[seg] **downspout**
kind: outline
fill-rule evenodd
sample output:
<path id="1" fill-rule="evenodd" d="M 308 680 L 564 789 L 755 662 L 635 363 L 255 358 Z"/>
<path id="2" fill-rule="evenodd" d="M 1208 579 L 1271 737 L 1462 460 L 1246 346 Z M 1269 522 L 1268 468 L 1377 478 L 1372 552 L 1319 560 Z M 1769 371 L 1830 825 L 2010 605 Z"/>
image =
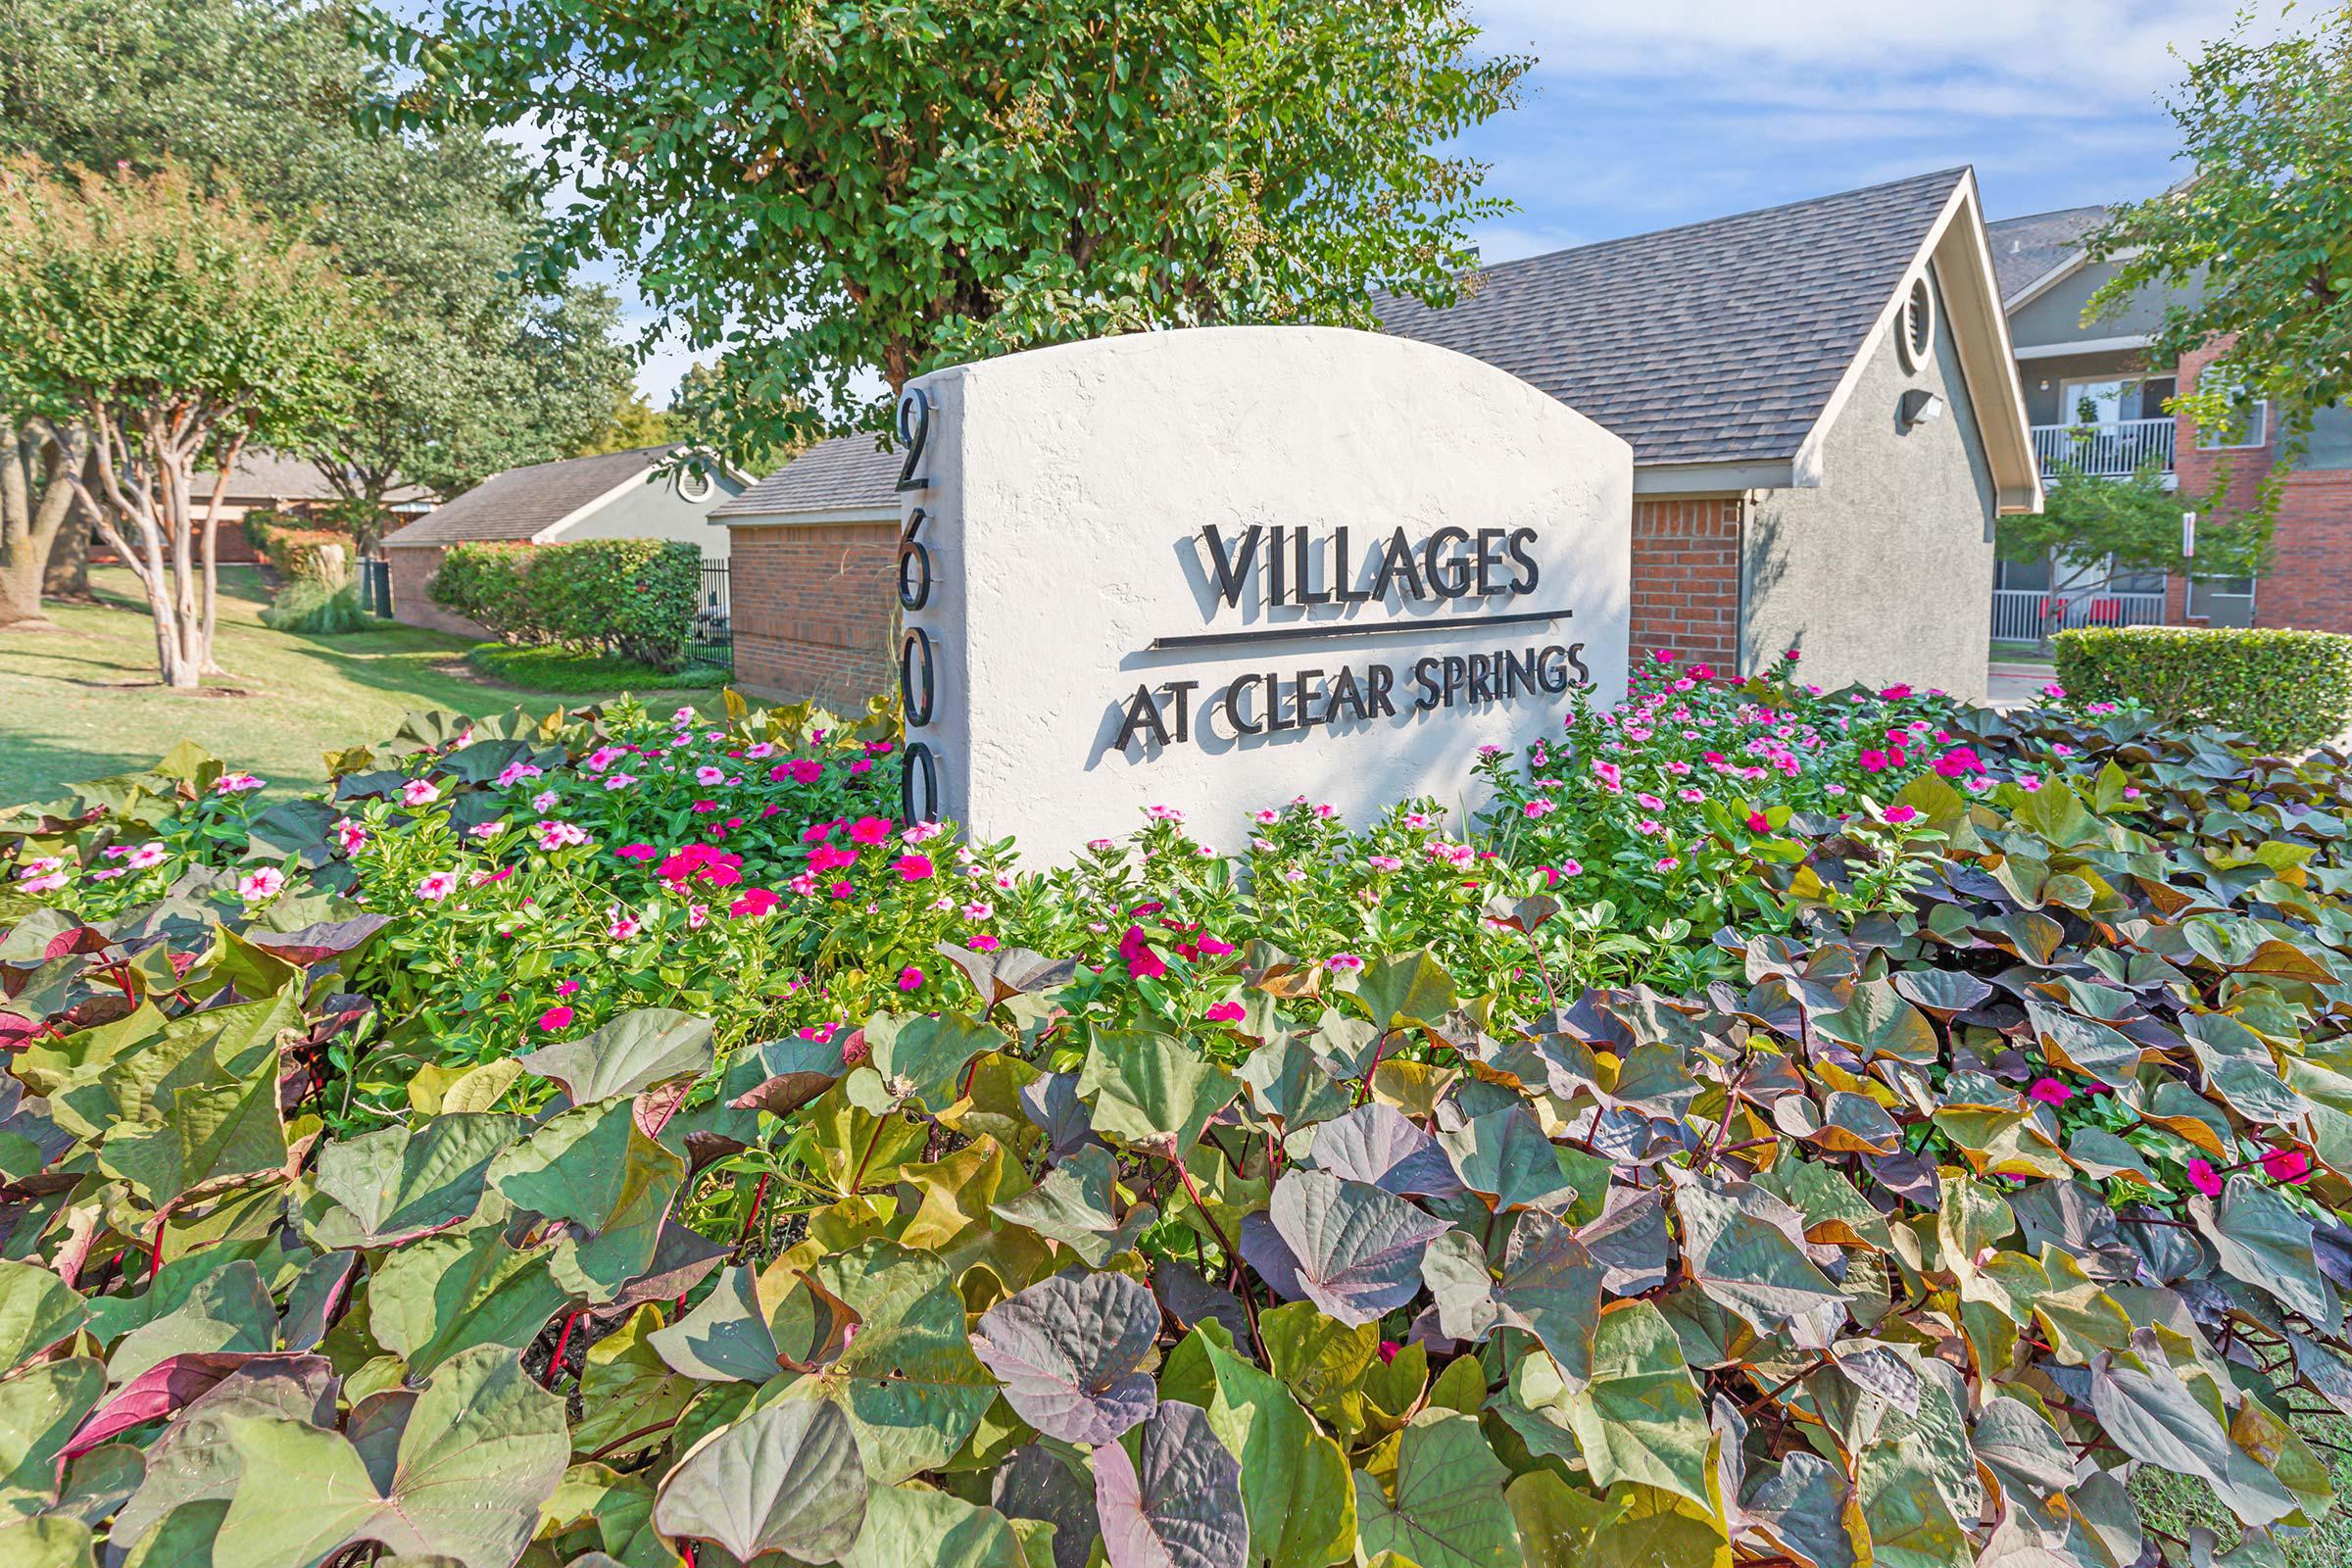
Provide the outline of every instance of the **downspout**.
<path id="1" fill-rule="evenodd" d="M 1743 678 L 1753 672 L 1750 657 L 1749 619 L 1750 592 L 1750 557 L 1748 547 L 1748 525 L 1759 498 L 1766 492 L 1750 489 L 1740 496 L 1735 537 L 1736 560 L 1735 672 Z"/>

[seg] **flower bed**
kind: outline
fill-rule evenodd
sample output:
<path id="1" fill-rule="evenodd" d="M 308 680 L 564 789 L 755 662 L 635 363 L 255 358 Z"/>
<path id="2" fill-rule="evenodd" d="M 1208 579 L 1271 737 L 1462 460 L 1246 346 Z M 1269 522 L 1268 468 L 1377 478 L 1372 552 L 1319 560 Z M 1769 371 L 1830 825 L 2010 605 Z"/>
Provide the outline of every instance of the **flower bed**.
<path id="1" fill-rule="evenodd" d="M 2194 1477 L 2242 1523 L 2251 1563 L 2328 1515 L 2331 1482 L 2297 1410 L 2352 1401 L 2341 1292 L 2352 1288 L 2347 785 L 2341 758 L 2266 761 L 2126 712 L 1996 716 L 1903 689 L 1825 694 L 1663 665 L 1612 713 L 1576 710 L 1523 756 L 1487 759 L 1495 807 L 1467 824 L 1424 801 L 1353 828 L 1305 801 L 1266 805 L 1222 855 L 1166 808 L 1062 872 L 889 814 L 898 789 L 888 718 L 742 711 L 460 728 L 432 717 L 340 762 L 331 800 L 286 801 L 192 753 L 0 821 L 14 854 L 0 1016 L 21 1096 L 0 1103 L 9 1244 L 0 1270 L 0 1428 L 32 1430 L 0 1560 L 113 1547 L 225 1564 L 344 1561 L 367 1543 L 467 1562 L 923 1561 L 1080 1566 L 1098 1534 L 1111 1563 L 1737 1563 L 2190 1562 L 2200 1547 L 2155 1535 L 2118 1480 L 2138 1465 Z"/>

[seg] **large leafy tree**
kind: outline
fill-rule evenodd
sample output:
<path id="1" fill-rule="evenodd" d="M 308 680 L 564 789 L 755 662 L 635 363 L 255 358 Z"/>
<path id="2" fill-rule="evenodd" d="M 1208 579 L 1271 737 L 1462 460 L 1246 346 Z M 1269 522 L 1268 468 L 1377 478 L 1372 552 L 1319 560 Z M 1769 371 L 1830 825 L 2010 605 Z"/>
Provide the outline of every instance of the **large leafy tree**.
<path id="1" fill-rule="evenodd" d="M 2126 574 L 2158 571 L 2226 577 L 2259 575 L 2267 569 L 2273 532 L 2271 515 L 2259 510 L 2235 514 L 2218 514 L 2219 493 L 2203 495 L 2177 490 L 2153 463 L 2131 476 L 2092 475 L 2064 463 L 2047 486 L 2041 514 L 2002 518 L 1997 551 L 2006 560 Z M 2183 515 L 2198 514 L 2194 557 L 2183 557 Z"/>
<path id="2" fill-rule="evenodd" d="M 732 0 L 682 8 L 662 0 L 449 0 L 422 25 L 384 24 L 386 46 L 417 75 L 382 107 L 394 125 L 528 124 L 544 131 L 545 172 L 574 179 L 579 195 L 544 256 L 558 271 L 584 256 L 616 255 L 635 270 L 646 297 L 695 349 L 723 348 L 732 452 L 830 428 L 880 424 L 888 388 L 937 364 L 1054 341 L 1173 324 L 1307 321 L 1369 325 L 1378 288 L 1442 301 L 1473 258 L 1467 227 L 1507 204 L 1480 193 L 1484 166 L 1441 150 L 1455 133 L 1509 105 L 1528 59 L 1480 53 L 1462 0 L 1162 0 L 1126 8 L 1065 0 L 920 0 L 901 5 L 774 6 Z"/>
<path id="3" fill-rule="evenodd" d="M 2151 352 L 2161 362 L 2175 360 L 2225 335 L 2231 340 L 2184 403 L 2203 424 L 2228 424 L 2233 396 L 2268 398 L 2291 433 L 2307 429 L 2314 413 L 2352 395 L 2352 4 L 2317 12 L 2316 26 L 2264 42 L 2253 37 L 2249 15 L 2196 58 L 2169 107 L 2180 130 L 2190 176 L 2156 198 L 2121 210 L 2087 242 L 2092 256 L 2116 262 L 2115 276 L 2090 303 L 2094 315 L 2151 286 L 2176 291 Z"/>
<path id="4" fill-rule="evenodd" d="M 203 467 L 226 475 L 247 444 L 293 450 L 346 412 L 364 377 L 367 302 L 335 270 L 330 255 L 263 219 L 232 190 L 212 193 L 178 169 L 59 176 L 27 162 L 0 176 L 0 405 L 46 423 L 60 448 L 86 438 L 90 464 L 67 463 L 62 477 L 138 579 L 154 616 L 160 672 L 172 687 L 195 687 L 212 664 L 217 613 L 217 532 L 224 478 L 200 498 L 193 477 Z"/>
<path id="5" fill-rule="evenodd" d="M 361 127 L 354 109 L 386 88 L 384 64 L 353 39 L 354 10 L 342 0 L 178 0 L 171 6 L 122 6 L 111 0 L 20 0 L 0 47 L 0 150 L 60 167 L 154 169 L 171 160 L 207 181 L 233 181 L 253 208 L 335 253 L 340 270 L 377 285 L 377 325 L 367 346 L 364 394 L 343 425 L 310 430 L 298 455 L 318 461 L 347 499 L 350 518 L 381 517 L 385 494 L 405 482 L 447 494 L 500 468 L 565 455 L 606 416 L 629 379 L 629 355 L 614 337 L 618 311 L 607 290 L 524 276 L 517 265 L 541 222 L 543 189 L 512 149 L 470 125 L 398 136 Z"/>

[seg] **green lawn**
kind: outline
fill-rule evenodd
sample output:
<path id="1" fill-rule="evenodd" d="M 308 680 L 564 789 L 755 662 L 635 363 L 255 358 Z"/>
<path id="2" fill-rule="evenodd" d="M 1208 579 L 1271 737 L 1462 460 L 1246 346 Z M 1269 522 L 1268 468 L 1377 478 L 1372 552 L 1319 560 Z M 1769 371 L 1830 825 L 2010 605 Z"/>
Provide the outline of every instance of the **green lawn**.
<path id="1" fill-rule="evenodd" d="M 157 682 L 151 623 L 130 574 L 117 567 L 91 574 L 104 603 L 96 607 L 55 606 L 58 632 L 0 632 L 0 804 L 52 798 L 65 783 L 116 773 L 151 761 L 182 738 L 191 738 L 239 768 L 297 789 L 324 781 L 321 750 L 384 739 L 407 710 L 440 706 L 481 715 L 521 705 L 535 713 L 617 695 L 612 691 L 547 698 L 499 684 L 466 666 L 465 639 L 382 621 L 382 629 L 332 638 L 270 631 L 257 618 L 269 596 L 258 567 L 224 567 L 217 660 L 227 672 L 199 693 L 171 693 Z M 638 692 L 651 705 L 710 704 L 713 693 Z"/>

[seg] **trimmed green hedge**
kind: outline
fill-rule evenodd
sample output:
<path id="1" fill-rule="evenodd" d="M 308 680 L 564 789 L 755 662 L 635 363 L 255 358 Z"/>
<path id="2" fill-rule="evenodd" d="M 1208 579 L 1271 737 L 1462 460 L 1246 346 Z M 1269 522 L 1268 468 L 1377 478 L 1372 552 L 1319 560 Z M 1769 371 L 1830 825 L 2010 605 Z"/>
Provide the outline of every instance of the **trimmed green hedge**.
<path id="1" fill-rule="evenodd" d="M 588 653 L 554 644 L 523 646 L 487 642 L 474 645 L 466 656 L 468 664 L 485 675 L 524 690 L 555 695 L 587 695 L 621 691 L 641 693 L 650 690 L 717 689 L 727 684 L 732 672 L 721 666 L 691 663 L 669 671 L 616 656 Z"/>
<path id="2" fill-rule="evenodd" d="M 518 645 L 558 644 L 622 658 L 662 670 L 676 670 L 686 660 L 701 588 L 701 552 L 690 543 L 644 539 L 585 540 L 540 547 L 465 543 L 450 548 L 426 592 L 434 603 L 486 626 L 504 642 Z"/>
<path id="3" fill-rule="evenodd" d="M 2073 698 L 2087 702 L 2137 700 L 2169 724 L 2194 720 L 2237 729 L 2265 747 L 2297 753 L 2332 739 L 2352 726 L 2352 636 L 2303 630 L 2132 627 L 2069 630 L 2054 637 L 2058 680 Z"/>

